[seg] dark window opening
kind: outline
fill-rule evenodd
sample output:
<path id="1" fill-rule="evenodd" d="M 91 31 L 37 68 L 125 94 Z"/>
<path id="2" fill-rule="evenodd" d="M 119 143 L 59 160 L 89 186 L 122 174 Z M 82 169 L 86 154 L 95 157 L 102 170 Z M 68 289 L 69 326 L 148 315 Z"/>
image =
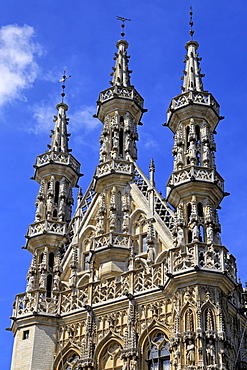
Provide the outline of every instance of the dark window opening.
<path id="1" fill-rule="evenodd" d="M 188 139 L 189 137 L 189 133 L 190 129 L 188 125 L 186 128 L 186 141 L 187 149 L 188 149 L 190 144 Z"/>
<path id="2" fill-rule="evenodd" d="M 52 283 L 52 275 L 48 275 L 47 278 L 46 291 L 46 295 L 49 299 L 51 297 Z"/>
<path id="3" fill-rule="evenodd" d="M 188 232 L 188 243 L 191 243 L 192 241 L 192 232 L 190 229 Z"/>
<path id="4" fill-rule="evenodd" d="M 50 253 L 49 254 L 49 259 L 48 264 L 50 269 L 52 270 L 54 265 L 54 253 L 52 252 Z"/>
<path id="5" fill-rule="evenodd" d="M 25 340 L 29 338 L 29 330 L 24 330 L 23 333 L 23 340 Z"/>
<path id="6" fill-rule="evenodd" d="M 195 128 L 196 135 L 196 139 L 197 143 L 200 143 L 200 128 L 197 124 Z"/>
<path id="7" fill-rule="evenodd" d="M 43 259 L 43 253 L 41 253 L 39 259 L 39 263 L 42 263 Z"/>
<path id="8" fill-rule="evenodd" d="M 57 204 L 58 204 L 59 194 L 59 185 L 60 187 L 59 181 L 56 181 L 55 186 L 55 192 L 54 203 Z"/>
<path id="9" fill-rule="evenodd" d="M 187 222 L 189 223 L 190 218 L 191 214 L 191 205 L 192 204 L 188 203 L 187 208 Z"/>
<path id="10" fill-rule="evenodd" d="M 198 215 L 199 217 L 203 217 L 203 208 L 202 203 L 198 203 L 197 208 Z"/>
<path id="11" fill-rule="evenodd" d="M 123 130 L 121 127 L 119 134 L 119 155 L 123 156 Z"/>
<path id="12" fill-rule="evenodd" d="M 53 217 L 56 218 L 57 216 L 57 212 L 56 208 L 53 212 Z"/>

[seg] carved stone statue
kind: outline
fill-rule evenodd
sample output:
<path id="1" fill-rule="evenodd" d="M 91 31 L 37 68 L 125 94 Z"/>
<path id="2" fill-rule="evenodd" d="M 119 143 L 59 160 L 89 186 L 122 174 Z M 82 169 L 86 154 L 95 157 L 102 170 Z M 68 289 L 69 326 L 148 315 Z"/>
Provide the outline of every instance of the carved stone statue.
<path id="1" fill-rule="evenodd" d="M 147 252 L 147 263 L 150 264 L 154 262 L 155 256 L 155 250 L 153 246 L 152 245 L 148 245 Z"/>
<path id="2" fill-rule="evenodd" d="M 39 284 L 39 288 L 41 289 L 45 289 L 46 277 L 46 275 L 43 270 L 40 275 Z"/>
<path id="3" fill-rule="evenodd" d="M 184 231 L 182 228 L 179 228 L 177 234 L 177 247 L 181 247 L 185 246 L 185 242 Z"/>
<path id="4" fill-rule="evenodd" d="M 30 292 L 30 291 L 34 290 L 35 278 L 32 274 L 28 279 L 27 287 L 26 288 L 26 292 Z"/>
<path id="5" fill-rule="evenodd" d="M 213 229 L 211 225 L 209 225 L 206 230 L 207 240 L 207 242 L 211 244 L 212 242 L 213 244 L 213 238 L 214 240 L 213 233 Z"/>
<path id="6" fill-rule="evenodd" d="M 192 231 L 192 240 L 194 241 L 198 241 L 199 239 L 200 231 L 199 233 L 199 228 L 197 224 L 194 224 Z"/>
<path id="7" fill-rule="evenodd" d="M 54 278 L 53 279 L 53 290 L 59 290 L 60 278 L 58 274 L 55 274 Z"/>
<path id="8" fill-rule="evenodd" d="M 206 361 L 207 365 L 214 365 L 215 363 L 216 354 L 215 351 L 215 347 L 212 340 L 210 339 L 207 345 L 206 350 Z"/>
<path id="9" fill-rule="evenodd" d="M 187 365 L 194 365 L 195 363 L 195 347 L 192 341 L 193 340 L 189 340 L 188 345 L 187 343 L 186 354 Z"/>

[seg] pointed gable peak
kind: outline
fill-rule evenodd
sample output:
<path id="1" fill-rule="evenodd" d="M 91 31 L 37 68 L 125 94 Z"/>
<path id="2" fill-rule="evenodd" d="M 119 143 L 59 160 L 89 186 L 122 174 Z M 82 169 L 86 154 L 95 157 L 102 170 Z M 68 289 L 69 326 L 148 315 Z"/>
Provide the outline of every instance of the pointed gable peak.
<path id="1" fill-rule="evenodd" d="M 127 55 L 127 49 L 129 45 L 127 41 L 125 40 L 119 40 L 116 44 L 116 46 L 118 50 L 115 54 L 114 60 L 116 60 L 115 67 L 111 68 L 113 69 L 111 85 L 114 86 L 120 86 L 129 87 L 130 85 L 130 73 L 133 72 L 128 69 L 128 63 L 130 56 Z"/>

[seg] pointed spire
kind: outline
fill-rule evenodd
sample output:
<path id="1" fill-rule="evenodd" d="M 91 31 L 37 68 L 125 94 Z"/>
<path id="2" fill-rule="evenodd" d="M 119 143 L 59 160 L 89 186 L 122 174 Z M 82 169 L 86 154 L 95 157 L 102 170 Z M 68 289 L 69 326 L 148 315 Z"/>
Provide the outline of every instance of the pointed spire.
<path id="1" fill-rule="evenodd" d="M 201 58 L 199 58 L 199 54 L 197 52 L 199 45 L 196 41 L 193 40 L 194 31 L 192 28 L 194 24 L 192 17 L 193 16 L 192 7 L 190 7 L 190 19 L 189 26 L 190 24 L 190 29 L 189 33 L 192 39 L 186 43 L 185 47 L 187 51 L 187 56 L 186 54 L 184 62 L 186 63 L 185 70 L 182 72 L 184 73 L 182 90 L 183 92 L 194 91 L 203 91 L 203 87 L 202 78 L 205 76 L 199 72 L 201 72 L 200 65 Z"/>
<path id="2" fill-rule="evenodd" d="M 133 72 L 128 69 L 128 60 L 130 56 L 127 55 L 128 42 L 125 40 L 119 40 L 116 45 L 118 49 L 118 51 L 115 55 L 114 60 L 116 60 L 116 62 L 115 67 L 112 68 L 114 72 L 112 74 L 111 72 L 112 80 L 111 82 L 110 82 L 112 86 L 117 86 L 130 87 L 130 73 L 132 73 Z"/>
<path id="3" fill-rule="evenodd" d="M 68 149 L 68 143 L 70 134 L 67 134 L 67 125 L 69 120 L 66 116 L 66 111 L 68 110 L 68 106 L 64 103 L 59 103 L 56 107 L 58 111 L 58 115 L 54 117 L 55 126 L 54 130 L 51 130 L 52 135 L 51 136 L 51 144 L 47 147 L 51 150 L 57 152 L 69 153 L 71 150 Z"/>

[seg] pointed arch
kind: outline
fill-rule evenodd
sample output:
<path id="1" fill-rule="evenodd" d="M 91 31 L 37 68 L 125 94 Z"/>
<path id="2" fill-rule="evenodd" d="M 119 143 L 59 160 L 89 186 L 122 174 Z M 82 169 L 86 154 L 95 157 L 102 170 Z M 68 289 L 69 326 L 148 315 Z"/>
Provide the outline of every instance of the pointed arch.
<path id="1" fill-rule="evenodd" d="M 66 366 L 72 365 L 71 370 L 73 370 L 76 366 L 77 359 L 81 358 L 80 357 L 80 349 L 76 346 L 71 344 L 73 343 L 69 342 L 68 342 L 62 350 L 60 350 L 56 357 L 54 361 L 54 370 L 62 370 L 65 368 L 67 369 Z M 68 370 L 70 370 L 69 366 Z"/>
<path id="2" fill-rule="evenodd" d="M 154 319 L 144 330 L 140 337 L 138 346 L 140 350 L 141 369 L 145 370 L 160 369 L 170 369 L 170 354 L 168 348 L 169 344 L 168 335 L 168 330 L 161 324 L 159 324 Z"/>
<path id="3" fill-rule="evenodd" d="M 120 370 L 123 365 L 123 361 L 121 357 L 122 350 L 124 344 L 122 339 L 114 332 L 110 331 L 96 346 L 94 355 L 96 362 L 98 365 L 98 370 Z"/>
<path id="4" fill-rule="evenodd" d="M 89 282 L 90 274 L 88 273 L 84 274 L 78 281 L 76 287 L 77 285 L 77 288 L 85 285 Z"/>

